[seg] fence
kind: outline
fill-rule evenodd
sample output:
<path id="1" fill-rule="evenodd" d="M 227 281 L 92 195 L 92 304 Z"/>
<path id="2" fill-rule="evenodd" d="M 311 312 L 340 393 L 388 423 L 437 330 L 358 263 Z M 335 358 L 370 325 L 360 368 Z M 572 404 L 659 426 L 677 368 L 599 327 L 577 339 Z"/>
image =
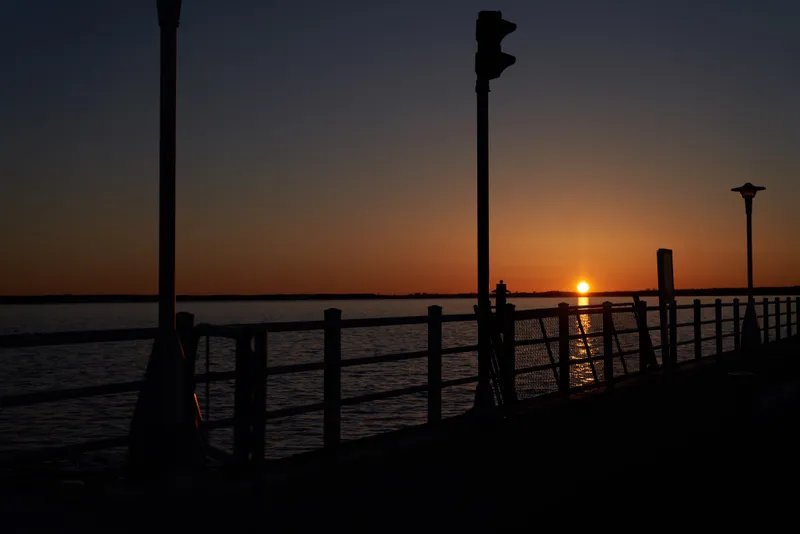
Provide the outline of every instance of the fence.
<path id="1" fill-rule="evenodd" d="M 443 419 L 443 390 L 478 382 L 475 374 L 444 381 L 442 371 L 444 358 L 474 356 L 478 345 L 443 347 L 443 327 L 449 323 L 475 324 L 474 314 L 443 315 L 441 306 L 430 306 L 427 316 L 366 319 L 342 319 L 340 309 L 327 309 L 322 321 L 284 322 L 225 326 L 183 323 L 182 334 L 191 336 L 189 360 L 196 361 L 205 348 L 205 370 L 194 378 L 197 385 L 205 388 L 205 429 L 211 432 L 224 428 L 233 428 L 232 458 L 237 462 L 262 461 L 265 457 L 265 437 L 267 421 L 301 414 L 320 413 L 324 448 L 336 448 L 342 440 L 342 408 L 376 401 L 422 394 L 427 400 L 423 423 L 435 423 Z M 739 349 L 741 306 L 738 299 L 725 303 L 718 299 L 711 305 L 696 300 L 690 305 L 672 305 L 663 310 L 639 302 L 637 306 L 613 304 L 574 307 L 564 304 L 552 309 L 515 310 L 514 305 L 507 305 L 498 328 L 502 333 L 503 376 L 514 397 L 523 402 L 547 394 L 568 395 L 601 385 L 612 387 L 618 382 L 660 369 L 668 371 L 680 365 Z M 342 333 L 356 328 L 420 325 L 427 330 L 426 349 L 352 358 L 343 358 Z M 343 396 L 342 369 L 404 361 L 420 361 L 427 378 L 424 383 L 352 396 Z M 0 335 L 0 349 L 154 339 L 157 330 L 153 329 Z M 323 393 L 321 402 L 274 408 L 268 403 L 267 378 L 315 371 L 322 373 Z M 116 383 L 0 396 L 0 409 L 139 391 L 141 381 Z M 269 336 L 286 332 L 314 332 L 322 334 L 322 361 L 269 366 Z M 800 321 L 800 297 L 762 301 L 760 319 L 763 324 L 763 337 L 766 342 L 797 334 Z M 126 435 L 26 452 L 25 457 L 40 458 L 60 457 L 127 445 Z M 233 381 L 233 416 L 211 420 L 211 383 Z M 210 339 L 217 338 L 235 341 L 234 370 L 211 371 Z M 667 314 L 671 328 L 663 341 L 661 328 L 653 311 Z"/>

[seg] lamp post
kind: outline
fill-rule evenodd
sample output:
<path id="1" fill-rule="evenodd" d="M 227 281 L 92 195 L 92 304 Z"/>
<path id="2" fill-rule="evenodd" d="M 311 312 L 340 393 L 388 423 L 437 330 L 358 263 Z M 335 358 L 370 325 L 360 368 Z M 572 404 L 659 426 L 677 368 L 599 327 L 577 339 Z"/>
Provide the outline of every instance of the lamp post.
<path id="1" fill-rule="evenodd" d="M 191 465 L 197 459 L 200 436 L 195 415 L 187 397 L 191 394 L 186 374 L 187 367 L 180 338 L 176 329 L 175 281 L 176 155 L 177 37 L 182 0 L 157 0 L 158 20 L 160 28 L 160 142 L 159 165 L 159 206 L 158 331 L 135 409 L 130 431 L 129 464 L 132 474 L 142 476 L 170 471 L 179 466 Z"/>
<path id="2" fill-rule="evenodd" d="M 752 208 L 753 200 L 758 192 L 767 189 L 761 186 L 756 186 L 747 181 L 743 186 L 731 189 L 731 191 L 740 193 L 745 202 L 746 219 L 747 229 L 747 270 L 748 282 L 747 295 L 748 299 L 742 326 L 742 347 L 746 349 L 759 345 L 761 341 L 761 337 L 760 328 L 756 317 L 755 302 L 753 291 L 752 245 Z"/>

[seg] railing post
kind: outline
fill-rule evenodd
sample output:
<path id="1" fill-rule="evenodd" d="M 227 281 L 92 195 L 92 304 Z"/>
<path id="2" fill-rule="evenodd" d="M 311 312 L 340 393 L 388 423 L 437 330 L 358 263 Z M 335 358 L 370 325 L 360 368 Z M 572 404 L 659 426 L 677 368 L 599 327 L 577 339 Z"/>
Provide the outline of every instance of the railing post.
<path id="1" fill-rule="evenodd" d="M 786 303 L 786 332 L 787 338 L 792 336 L 792 326 L 791 303 L 791 298 L 787 296 Z"/>
<path id="2" fill-rule="evenodd" d="M 497 334 L 502 334 L 505 322 L 504 316 L 505 318 L 507 299 L 507 286 L 502 280 L 496 285 L 495 294 L 495 312 L 497 321 L 494 322 L 495 327 Z"/>
<path id="3" fill-rule="evenodd" d="M 796 335 L 800 335 L 800 297 L 795 297 L 795 323 L 796 327 L 795 329 Z"/>
<path id="4" fill-rule="evenodd" d="M 236 339 L 235 366 L 235 374 L 236 378 L 234 396 L 234 455 L 239 464 L 246 464 L 250 458 L 252 411 L 252 405 L 250 401 L 252 393 L 251 359 L 251 346 L 252 334 L 247 329 L 241 329 Z"/>
<path id="5" fill-rule="evenodd" d="M 504 396 L 505 402 L 510 403 L 516 402 L 517 398 L 516 385 L 516 353 L 515 330 L 516 321 L 515 308 L 515 304 L 505 304 L 503 317 L 504 321 L 502 326 L 503 330 L 503 340 L 502 359 L 504 367 L 502 373 L 505 383 L 505 391 Z"/>
<path id="6" fill-rule="evenodd" d="M 614 329 L 612 311 L 610 302 L 603 302 L 602 306 L 603 350 L 603 364 L 604 380 L 608 386 L 614 386 L 614 381 L 613 343 L 613 337 Z"/>
<path id="7" fill-rule="evenodd" d="M 740 302 L 738 298 L 733 298 L 733 328 L 734 346 L 734 350 L 738 352 L 741 348 L 741 342 L 740 307 Z"/>
<path id="8" fill-rule="evenodd" d="M 560 303 L 558 306 L 559 330 L 559 391 L 566 395 L 569 393 L 570 383 L 570 358 L 569 303 Z"/>
<path id="9" fill-rule="evenodd" d="M 718 297 L 715 301 L 715 329 L 716 351 L 716 356 L 718 357 L 722 354 L 723 350 L 722 325 L 722 301 Z"/>
<path id="10" fill-rule="evenodd" d="M 694 317 L 693 330 L 694 328 L 694 356 L 695 360 L 700 360 L 702 357 L 702 311 L 700 299 L 694 299 L 693 303 Z"/>
<path id="11" fill-rule="evenodd" d="M 325 310 L 324 315 L 324 419 L 323 445 L 327 449 L 332 449 L 338 447 L 341 437 L 341 309 L 330 308 Z"/>
<path id="12" fill-rule="evenodd" d="M 763 329 L 762 327 L 764 337 L 763 342 L 765 344 L 769 342 L 769 302 L 767 297 L 764 297 L 762 302 L 763 310 Z"/>
<path id="13" fill-rule="evenodd" d="M 649 335 L 647 313 L 647 305 L 646 301 L 638 301 L 638 307 L 637 314 L 639 318 L 639 372 L 641 373 L 645 372 L 650 364 L 650 352 L 652 349 L 652 344 Z"/>
<path id="14" fill-rule="evenodd" d="M 669 347 L 670 368 L 674 370 L 677 366 L 678 361 L 677 356 L 678 345 L 677 342 L 677 329 L 678 331 L 677 323 L 677 302 L 673 299 L 669 304 L 669 320 L 670 324 L 669 333 L 670 338 Z"/>
<path id="15" fill-rule="evenodd" d="M 775 337 L 776 341 L 781 339 L 781 320 L 780 301 L 780 297 L 775 297 L 774 301 L 775 303 Z"/>
<path id="16" fill-rule="evenodd" d="M 186 419 L 193 424 L 199 424 L 202 420 L 202 416 L 196 394 L 196 367 L 197 351 L 199 339 L 194 330 L 194 315 L 188 312 L 177 312 L 175 318 L 176 330 L 179 336 L 182 348 L 184 353 L 185 371 L 184 377 L 185 383 L 186 401 L 184 404 L 186 411 Z"/>
<path id="17" fill-rule="evenodd" d="M 428 306 L 428 423 L 440 422 L 442 415 L 442 307 L 437 305 Z"/>
<path id="18" fill-rule="evenodd" d="M 255 464 L 261 464 L 265 461 L 266 443 L 266 421 L 267 399 L 267 379 L 268 333 L 266 329 L 262 329 L 255 334 L 253 368 L 253 400 L 252 459 Z"/>

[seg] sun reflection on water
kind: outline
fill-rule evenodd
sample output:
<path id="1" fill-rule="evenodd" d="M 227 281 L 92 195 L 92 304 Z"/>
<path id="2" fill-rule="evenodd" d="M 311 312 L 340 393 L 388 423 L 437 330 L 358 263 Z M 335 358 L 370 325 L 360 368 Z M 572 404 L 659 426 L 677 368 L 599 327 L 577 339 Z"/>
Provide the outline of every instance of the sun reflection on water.
<path id="1" fill-rule="evenodd" d="M 581 313 L 575 317 L 576 321 L 575 328 L 577 334 L 581 335 L 581 339 L 576 339 L 572 345 L 572 352 L 575 359 L 581 360 L 596 356 L 594 353 L 594 338 L 585 337 L 592 333 L 592 323 L 590 314 Z M 573 378 L 577 381 L 577 385 L 582 385 L 596 380 L 591 363 L 587 362 L 574 365 L 572 373 Z M 577 305 L 581 307 L 589 305 L 589 297 L 578 297 L 577 301 Z"/>

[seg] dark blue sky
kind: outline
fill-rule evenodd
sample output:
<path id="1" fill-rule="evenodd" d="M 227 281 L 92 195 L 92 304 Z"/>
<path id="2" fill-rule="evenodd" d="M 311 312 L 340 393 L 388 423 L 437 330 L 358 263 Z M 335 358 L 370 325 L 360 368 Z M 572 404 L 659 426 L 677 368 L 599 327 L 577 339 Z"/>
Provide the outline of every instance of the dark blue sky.
<path id="1" fill-rule="evenodd" d="M 185 0 L 179 37 L 178 242 L 179 290 L 191 292 L 396 291 L 472 290 L 474 275 L 474 21 L 480 9 L 499 9 L 519 27 L 503 44 L 518 62 L 491 86 L 492 277 L 514 279 L 517 289 L 568 289 L 575 277 L 590 277 L 598 289 L 655 284 L 655 248 L 675 248 L 677 285 L 736 285 L 743 277 L 742 208 L 729 189 L 749 180 L 769 187 L 757 200 L 757 283 L 796 284 L 800 253 L 785 248 L 794 237 L 798 192 L 800 3 L 788 0 L 430 1 L 305 1 Z M 155 0 L 5 0 L 0 18 L 0 53 L 2 57 L 0 174 L 3 184 L 0 246 L 8 252 L 0 293 L 59 292 L 150 292 L 155 290 L 158 129 L 158 31 Z"/>

